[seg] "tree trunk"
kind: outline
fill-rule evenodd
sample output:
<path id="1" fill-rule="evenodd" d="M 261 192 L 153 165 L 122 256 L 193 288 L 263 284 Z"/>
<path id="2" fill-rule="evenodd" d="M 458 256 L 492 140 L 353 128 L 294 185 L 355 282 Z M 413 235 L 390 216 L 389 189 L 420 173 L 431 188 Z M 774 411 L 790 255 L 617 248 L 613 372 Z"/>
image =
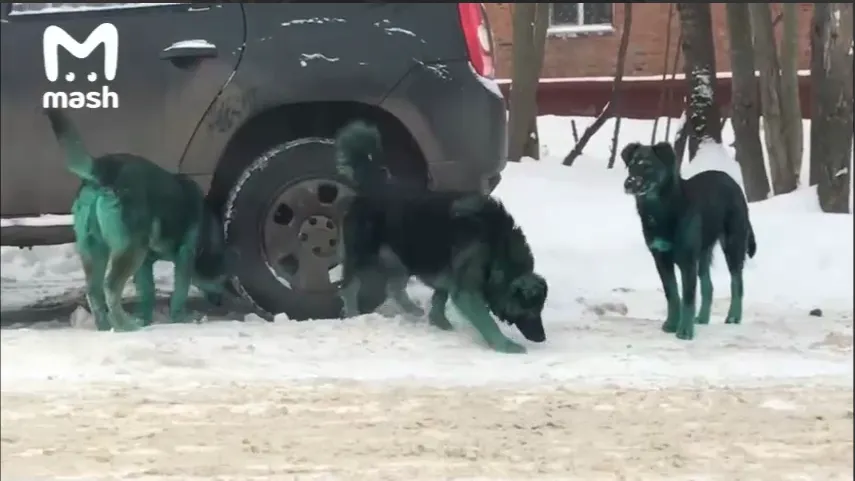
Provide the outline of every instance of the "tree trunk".
<path id="1" fill-rule="evenodd" d="M 748 3 L 749 7 L 755 50 L 755 58 L 760 75 L 760 94 L 764 133 L 771 171 L 773 190 L 775 195 L 791 192 L 797 188 L 797 178 L 794 172 L 794 165 L 791 159 L 785 134 L 785 120 L 782 110 L 781 77 L 769 3 Z"/>
<path id="2" fill-rule="evenodd" d="M 694 158 L 702 140 L 712 140 L 721 144 L 721 133 L 720 112 L 715 100 L 715 81 L 716 77 L 715 50 L 712 31 L 710 3 L 677 3 L 682 29 L 682 46 L 684 61 L 684 70 L 690 85 L 690 93 L 688 101 L 689 149 L 690 161 Z"/>
<path id="3" fill-rule="evenodd" d="M 537 85 L 540 78 L 540 71 L 543 64 L 543 53 L 546 41 L 546 31 L 549 21 L 549 5 L 544 3 L 520 3 L 514 5 L 513 28 L 513 69 L 511 83 L 508 152 L 508 160 L 518 162 L 523 155 L 539 157 L 539 142 L 537 138 Z"/>
<path id="4" fill-rule="evenodd" d="M 803 154 L 803 126 L 798 83 L 798 3 L 783 3 L 783 24 L 780 46 L 781 74 L 781 107 L 783 118 L 783 135 L 787 142 L 788 157 L 790 160 L 797 185 L 799 184 Z"/>
<path id="5" fill-rule="evenodd" d="M 823 212 L 844 213 L 849 211 L 849 200 L 851 175 L 853 127 L 853 60 L 852 56 L 853 28 L 853 6 L 848 3 L 816 3 L 813 9 L 811 73 L 813 85 L 813 106 L 811 132 L 811 181 L 817 180 L 819 202 Z"/>
<path id="6" fill-rule="evenodd" d="M 749 202 L 766 199 L 769 194 L 769 183 L 764 161 L 764 157 L 759 130 L 760 107 L 758 96 L 758 84 L 755 72 L 755 61 L 748 5 L 744 3 L 727 3 L 726 7 L 732 71 L 732 123 L 735 139 L 736 160 L 739 164 L 742 172 L 746 196 Z"/>
<path id="7" fill-rule="evenodd" d="M 537 86 L 542 68 L 546 42 L 547 31 L 549 24 L 549 3 L 537 3 L 534 24 L 532 29 L 533 43 L 533 56 L 537 63 L 534 70 L 538 73 L 535 79 L 534 106 L 532 114 L 529 121 L 530 127 L 526 142 L 523 151 L 523 155 L 538 160 L 540 159 L 540 143 L 539 133 L 537 127 Z"/>
<path id="8" fill-rule="evenodd" d="M 513 23 L 513 40 L 512 81 L 510 89 L 509 144 L 509 161 L 518 162 L 525 153 L 526 145 L 530 143 L 532 125 L 536 123 L 532 121 L 537 115 L 536 95 L 542 60 L 542 54 L 537 59 L 534 33 L 537 14 L 539 4 L 533 3 L 514 4 Z M 545 27 L 542 34 L 545 38 Z"/>

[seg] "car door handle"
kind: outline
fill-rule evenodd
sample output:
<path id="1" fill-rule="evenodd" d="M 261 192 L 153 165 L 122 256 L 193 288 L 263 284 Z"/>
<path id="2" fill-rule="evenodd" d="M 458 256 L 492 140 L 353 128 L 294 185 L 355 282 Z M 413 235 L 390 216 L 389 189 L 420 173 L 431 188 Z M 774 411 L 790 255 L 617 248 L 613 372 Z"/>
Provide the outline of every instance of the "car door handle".
<path id="1" fill-rule="evenodd" d="M 189 40 L 177 42 L 167 47 L 160 52 L 160 58 L 166 60 L 184 60 L 216 57 L 219 54 L 216 46 L 204 40 Z"/>

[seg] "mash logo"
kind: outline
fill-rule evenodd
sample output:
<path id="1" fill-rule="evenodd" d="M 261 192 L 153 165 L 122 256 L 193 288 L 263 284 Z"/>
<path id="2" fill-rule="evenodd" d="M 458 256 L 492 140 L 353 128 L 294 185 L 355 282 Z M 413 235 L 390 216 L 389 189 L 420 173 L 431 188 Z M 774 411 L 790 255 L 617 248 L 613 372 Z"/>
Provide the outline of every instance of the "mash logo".
<path id="1" fill-rule="evenodd" d="M 103 78 L 107 81 L 114 80 L 117 72 L 119 39 L 116 27 L 110 23 L 104 23 L 95 28 L 83 42 L 79 42 L 60 27 L 52 25 L 45 29 L 43 36 L 43 53 L 46 78 L 51 82 L 57 82 L 60 76 L 59 65 L 59 46 L 80 60 L 89 57 L 100 44 L 104 46 Z M 43 96 L 43 108 L 118 108 L 119 102 L 118 95 L 110 90 L 108 85 L 103 85 L 100 90 L 82 91 L 64 91 L 46 92 Z M 71 83 L 76 80 L 75 72 L 68 72 L 63 76 L 66 82 Z M 93 83 L 100 79 L 97 72 L 90 72 L 85 79 Z"/>

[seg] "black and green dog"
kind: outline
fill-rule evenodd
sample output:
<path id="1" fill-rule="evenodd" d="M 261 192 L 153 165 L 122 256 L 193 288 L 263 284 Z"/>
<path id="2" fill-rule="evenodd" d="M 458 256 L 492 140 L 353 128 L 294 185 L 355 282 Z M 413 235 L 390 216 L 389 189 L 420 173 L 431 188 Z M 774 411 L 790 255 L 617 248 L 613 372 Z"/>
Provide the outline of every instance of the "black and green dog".
<path id="1" fill-rule="evenodd" d="M 668 303 L 667 318 L 662 327 L 665 332 L 675 333 L 678 338 L 688 340 L 694 338 L 694 324 L 709 324 L 713 289 L 710 274 L 713 249 L 717 243 L 721 245 L 731 277 L 731 302 L 725 323 L 736 324 L 741 323 L 743 304 L 743 269 L 746 257 L 753 257 L 756 251 L 755 236 L 749 219 L 747 204 L 740 187 L 727 173 L 719 171 L 703 171 L 685 180 L 680 177 L 675 151 L 669 143 L 662 142 L 652 146 L 631 143 L 623 149 L 621 155 L 628 169 L 628 176 L 624 184 L 625 192 L 635 197 L 645 241 L 653 257 Z M 701 303 L 697 318 L 695 308 L 696 282 L 699 277 L 701 286 Z M 681 270 L 682 306 L 678 291 L 674 268 L 675 263 Z"/>
<path id="2" fill-rule="evenodd" d="M 534 259 L 524 234 L 500 202 L 488 196 L 414 191 L 393 183 L 383 165 L 381 142 L 378 130 L 360 120 L 343 127 L 336 139 L 338 170 L 353 180 L 358 191 L 343 221 L 343 276 L 341 292 L 345 316 L 358 315 L 357 299 L 361 284 L 361 273 L 379 263 L 395 273 L 387 285 L 389 294 L 407 312 L 418 314 L 422 311 L 406 294 L 405 287 L 410 276 L 415 276 L 434 290 L 429 315 L 431 324 L 445 330 L 453 328 L 444 313 L 449 297 L 492 348 L 500 352 L 523 353 L 526 348 L 503 335 L 490 313 L 517 327 L 529 341 L 544 342 L 545 336 L 541 315 L 547 294 L 547 282 L 534 271 Z"/>
<path id="3" fill-rule="evenodd" d="M 68 170 L 81 179 L 81 185 L 72 207 L 76 248 L 83 264 L 87 285 L 87 300 L 99 330 L 133 331 L 151 323 L 155 306 L 154 263 L 159 260 L 174 262 L 174 287 L 170 302 L 169 314 L 173 322 L 184 322 L 190 319 L 185 307 L 190 285 L 196 285 L 210 302 L 218 304 L 222 301 L 231 255 L 226 248 L 221 221 L 207 205 L 201 189 L 193 180 L 183 175 L 169 172 L 148 160 L 131 154 L 110 154 L 95 158 L 89 154 L 73 124 L 61 110 L 46 108 L 51 127 L 65 153 Z M 122 296 L 125 285 L 132 275 L 140 298 L 139 320 L 128 314 L 122 306 Z"/>

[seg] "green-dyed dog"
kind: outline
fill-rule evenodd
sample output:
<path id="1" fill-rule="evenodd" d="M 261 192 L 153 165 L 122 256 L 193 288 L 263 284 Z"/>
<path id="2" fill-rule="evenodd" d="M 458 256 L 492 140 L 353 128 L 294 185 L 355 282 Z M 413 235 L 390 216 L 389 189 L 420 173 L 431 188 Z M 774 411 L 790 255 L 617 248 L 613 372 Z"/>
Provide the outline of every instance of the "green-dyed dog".
<path id="1" fill-rule="evenodd" d="M 208 300 L 218 305 L 222 302 L 230 257 L 226 247 L 221 222 L 207 205 L 200 187 L 187 176 L 168 172 L 149 160 L 130 154 L 110 154 L 94 158 L 87 152 L 79 135 L 71 122 L 60 110 L 46 109 L 51 127 L 66 155 L 68 169 L 80 178 L 82 183 L 72 207 L 73 223 L 77 249 L 86 274 L 88 303 L 99 330 L 133 331 L 151 323 L 155 308 L 154 261 L 163 260 L 174 262 L 174 287 L 170 302 L 170 316 L 173 322 L 184 322 L 190 319 L 185 307 L 191 283 L 200 288 Z M 133 276 L 140 300 L 139 320 L 129 315 L 122 306 L 122 294 L 128 279 Z"/>
<path id="2" fill-rule="evenodd" d="M 394 184 L 384 167 L 380 135 L 377 129 L 361 121 L 356 121 L 343 128 L 336 137 L 337 161 L 341 173 L 350 177 L 357 186 L 357 194 L 343 220 L 343 276 L 341 294 L 344 316 L 360 315 L 358 299 L 366 270 L 379 264 L 386 270 L 388 294 L 409 314 L 421 315 L 423 310 L 406 294 L 407 279 L 413 275 L 434 290 L 428 317 L 431 324 L 447 331 L 453 327 L 444 313 L 450 299 L 491 348 L 504 353 L 524 353 L 527 348 L 504 336 L 490 313 L 516 327 L 525 338 L 533 342 L 545 342 L 546 336 L 541 316 L 548 291 L 547 281 L 534 270 L 534 257 L 524 234 L 511 215 L 497 199 L 478 194 L 419 192 Z"/>
<path id="3" fill-rule="evenodd" d="M 725 323 L 738 324 L 742 321 L 743 283 L 743 269 L 746 259 L 755 256 L 757 247 L 746 201 L 739 186 L 728 174 L 718 171 L 703 171 L 686 180 L 681 178 L 675 151 L 669 143 L 663 142 L 650 146 L 632 143 L 624 147 L 621 156 L 627 167 L 628 175 L 624 183 L 625 193 L 634 196 L 644 238 L 655 263 L 667 301 L 667 317 L 661 328 L 666 332 L 675 333 L 677 338 L 687 340 L 694 339 L 695 324 L 708 324 L 710 320 L 713 290 L 710 274 L 713 250 L 716 244 L 721 245 L 731 277 L 731 302 Z M 696 318 L 696 285 L 699 278 L 701 286 L 701 306 Z M 675 264 L 680 268 L 682 283 L 682 301 L 678 288 L 674 268 Z"/>

